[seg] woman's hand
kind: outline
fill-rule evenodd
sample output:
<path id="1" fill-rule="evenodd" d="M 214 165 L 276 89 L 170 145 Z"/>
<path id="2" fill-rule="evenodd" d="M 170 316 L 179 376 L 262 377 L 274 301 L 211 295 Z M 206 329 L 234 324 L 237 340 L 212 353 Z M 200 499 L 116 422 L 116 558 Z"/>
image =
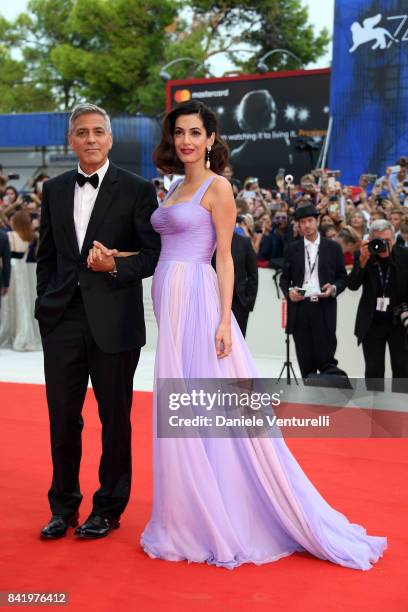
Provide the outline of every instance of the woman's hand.
<path id="1" fill-rule="evenodd" d="M 217 357 L 221 359 L 228 356 L 231 352 L 232 348 L 231 325 L 226 323 L 221 323 L 218 328 L 216 334 L 215 338 L 216 348 Z"/>

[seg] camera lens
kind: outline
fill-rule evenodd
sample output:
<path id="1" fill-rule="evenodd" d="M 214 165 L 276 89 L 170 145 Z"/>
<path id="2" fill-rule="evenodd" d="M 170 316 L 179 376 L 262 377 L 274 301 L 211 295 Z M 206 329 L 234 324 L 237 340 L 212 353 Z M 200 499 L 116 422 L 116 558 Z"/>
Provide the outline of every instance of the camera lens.
<path id="1" fill-rule="evenodd" d="M 368 245 L 368 249 L 371 254 L 376 255 L 380 253 L 383 253 L 387 251 L 387 243 L 384 239 L 376 238 L 369 241 Z"/>

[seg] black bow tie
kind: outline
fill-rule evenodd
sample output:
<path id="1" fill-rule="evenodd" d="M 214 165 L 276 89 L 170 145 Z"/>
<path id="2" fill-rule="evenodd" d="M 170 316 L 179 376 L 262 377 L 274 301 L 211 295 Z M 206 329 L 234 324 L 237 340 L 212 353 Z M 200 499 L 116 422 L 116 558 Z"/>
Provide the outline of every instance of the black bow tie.
<path id="1" fill-rule="evenodd" d="M 76 179 L 76 181 L 80 187 L 83 187 L 86 182 L 89 182 L 95 189 L 98 187 L 99 183 L 99 177 L 97 173 L 94 174 L 90 176 L 86 176 L 81 173 L 77 172 Z"/>

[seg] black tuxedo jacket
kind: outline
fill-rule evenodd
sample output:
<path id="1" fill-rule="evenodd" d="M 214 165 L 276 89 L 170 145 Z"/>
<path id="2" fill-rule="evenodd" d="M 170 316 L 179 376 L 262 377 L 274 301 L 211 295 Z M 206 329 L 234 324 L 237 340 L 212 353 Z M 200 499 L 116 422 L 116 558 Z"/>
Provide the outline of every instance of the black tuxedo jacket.
<path id="1" fill-rule="evenodd" d="M 89 222 L 81 253 L 78 247 L 73 216 L 76 170 L 65 173 L 44 183 L 39 246 L 37 258 L 37 298 L 35 312 L 43 336 L 54 329 L 64 312 L 79 282 L 84 305 L 91 331 L 96 342 L 103 351 L 110 353 L 132 350 L 145 344 L 145 330 L 142 287 L 142 279 L 153 274 L 160 251 L 160 237 L 152 228 L 150 218 L 157 205 L 155 190 L 152 184 L 140 177 L 119 168 L 111 162 L 101 184 Z M 116 258 L 117 278 L 107 273 L 95 272 L 87 268 L 87 255 L 95 239 L 108 247 L 124 251 L 135 251 L 139 254 L 124 258 Z"/>
<path id="2" fill-rule="evenodd" d="M 328 283 L 336 286 L 336 297 L 347 287 L 347 274 L 340 245 L 334 241 L 320 237 L 318 272 L 320 287 Z M 284 256 L 284 262 L 280 282 L 280 286 L 287 299 L 290 287 L 302 287 L 305 273 L 305 255 L 304 238 L 288 244 Z M 326 325 L 330 329 L 335 329 L 337 311 L 335 298 L 329 297 L 320 300 Z M 298 303 L 293 302 L 288 299 L 288 309 L 287 332 L 292 333 L 294 328 Z"/>
<path id="3" fill-rule="evenodd" d="M 348 287 L 352 290 L 358 290 L 362 285 L 362 293 L 358 308 L 354 331 L 359 345 L 366 335 L 372 323 L 376 309 L 376 305 L 379 286 L 379 278 L 376 264 L 370 259 L 364 268 L 360 268 L 360 253 L 358 250 L 354 256 L 354 265 L 348 277 Z M 395 268 L 395 280 L 396 286 L 392 289 L 397 301 L 396 307 L 400 305 L 404 302 L 408 303 L 408 249 L 399 245 L 395 245 L 391 254 L 391 263 Z"/>
<path id="4" fill-rule="evenodd" d="M 0 291 L 3 286 L 5 287 L 9 287 L 10 277 L 11 272 L 10 253 L 9 241 L 8 240 L 7 233 L 1 230 L 0 231 Z"/>
<path id="5" fill-rule="evenodd" d="M 253 249 L 250 239 L 234 232 L 232 237 L 231 248 L 231 253 L 234 265 L 234 283 L 233 300 L 238 300 L 242 307 L 249 312 L 254 309 L 258 288 L 258 271 L 256 255 Z M 214 269 L 216 269 L 216 251 L 211 262 Z"/>
<path id="6" fill-rule="evenodd" d="M 231 251 L 234 264 L 234 298 L 238 300 L 242 307 L 251 312 L 254 308 L 258 287 L 258 271 L 256 255 L 253 249 L 250 238 L 238 234 L 234 232 L 231 245 Z"/>

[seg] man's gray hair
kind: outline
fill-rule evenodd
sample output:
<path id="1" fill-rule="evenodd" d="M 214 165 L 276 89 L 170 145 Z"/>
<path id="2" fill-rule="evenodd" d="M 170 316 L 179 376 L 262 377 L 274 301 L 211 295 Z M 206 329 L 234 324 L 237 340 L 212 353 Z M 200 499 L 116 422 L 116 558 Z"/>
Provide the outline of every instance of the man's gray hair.
<path id="1" fill-rule="evenodd" d="M 386 230 L 390 230 L 392 232 L 393 236 L 395 232 L 394 227 L 391 223 L 391 222 L 385 219 L 380 219 L 376 220 L 371 224 L 369 232 L 370 236 L 374 236 L 372 235 L 377 232 L 382 232 Z"/>
<path id="2" fill-rule="evenodd" d="M 72 112 L 69 121 L 69 133 L 72 133 L 74 127 L 74 123 L 76 119 L 82 115 L 87 114 L 96 113 L 101 115 L 105 120 L 107 130 L 110 134 L 112 132 L 110 118 L 108 114 L 104 109 L 93 104 L 87 103 L 81 103 L 76 106 Z"/>

